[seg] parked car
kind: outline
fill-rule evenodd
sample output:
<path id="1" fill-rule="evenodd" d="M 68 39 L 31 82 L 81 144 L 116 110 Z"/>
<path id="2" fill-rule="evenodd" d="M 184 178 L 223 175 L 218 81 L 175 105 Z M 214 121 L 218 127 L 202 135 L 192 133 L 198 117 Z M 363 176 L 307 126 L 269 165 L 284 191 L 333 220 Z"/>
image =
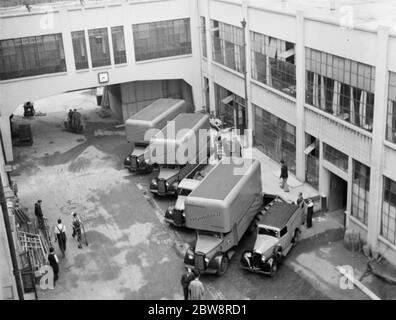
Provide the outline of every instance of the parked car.
<path id="1" fill-rule="evenodd" d="M 300 228 L 302 220 L 303 209 L 299 206 L 282 201 L 278 201 L 275 198 L 266 212 L 261 217 L 257 224 L 257 237 L 253 249 L 245 251 L 241 258 L 241 267 L 250 271 L 265 274 L 272 276 L 276 273 L 278 267 L 282 260 L 297 243 L 300 233 Z"/>

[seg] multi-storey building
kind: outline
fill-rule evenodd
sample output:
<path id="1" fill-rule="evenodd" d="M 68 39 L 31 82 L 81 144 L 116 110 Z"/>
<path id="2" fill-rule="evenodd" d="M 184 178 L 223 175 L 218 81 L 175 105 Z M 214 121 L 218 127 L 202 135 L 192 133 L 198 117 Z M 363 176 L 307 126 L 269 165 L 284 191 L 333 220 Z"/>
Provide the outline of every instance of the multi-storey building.
<path id="1" fill-rule="evenodd" d="M 230 126 L 252 129 L 252 144 L 265 154 L 278 162 L 282 157 L 299 180 L 308 182 L 328 198 L 328 208 L 345 213 L 345 227 L 357 230 L 369 245 L 396 264 L 396 25 L 393 19 L 395 9 L 392 1 L 382 0 L 370 3 L 345 0 L 330 1 L 232 0 L 151 0 L 133 1 L 117 0 L 53 2 L 46 6 L 32 4 L 30 10 L 24 7 L 0 8 L 0 107 L 1 111 L 0 124 L 7 162 L 12 160 L 9 118 L 16 106 L 26 101 L 67 91 L 105 85 L 109 88 L 111 107 L 123 120 L 159 96 L 176 96 L 186 98 L 195 109 L 212 112 Z"/>

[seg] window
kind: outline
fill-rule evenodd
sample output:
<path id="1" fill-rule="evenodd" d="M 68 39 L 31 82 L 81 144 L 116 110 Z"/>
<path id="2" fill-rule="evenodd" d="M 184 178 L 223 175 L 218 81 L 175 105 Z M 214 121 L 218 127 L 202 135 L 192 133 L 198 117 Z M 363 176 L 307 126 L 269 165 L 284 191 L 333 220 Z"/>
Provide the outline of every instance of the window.
<path id="1" fill-rule="evenodd" d="M 308 48 L 306 48 L 306 103 L 314 106 L 343 120 L 351 123 L 368 131 L 372 131 L 374 96 L 374 80 L 375 70 L 372 66 Z"/>
<path id="2" fill-rule="evenodd" d="M 135 54 L 136 61 L 140 61 L 182 55 L 191 54 L 192 50 L 191 44 L 190 23 L 190 19 L 185 19 L 171 20 L 140 24 L 133 25 L 133 31 Z"/>
<path id="3" fill-rule="evenodd" d="M 0 80 L 4 80 L 31 76 L 61 72 L 66 72 L 66 67 L 62 37 L 62 34 L 53 34 L 49 35 L 37 36 L 3 40 L 0 41 Z"/>
<path id="4" fill-rule="evenodd" d="M 384 176 L 383 199 L 382 209 L 381 230 L 381 235 L 389 241 L 394 244 L 396 244 L 396 182 Z"/>
<path id="5" fill-rule="evenodd" d="M 348 171 L 348 157 L 347 155 L 332 147 L 331 146 L 324 143 L 323 145 L 324 149 L 324 158 L 342 170 L 346 172 Z"/>
<path id="6" fill-rule="evenodd" d="M 235 118 L 237 115 L 236 109 L 244 108 L 245 103 L 243 98 L 237 95 L 215 83 L 214 84 L 215 102 L 215 106 L 216 114 L 221 120 L 225 127 L 234 127 L 238 119 L 239 122 L 239 119 Z"/>
<path id="7" fill-rule="evenodd" d="M 211 26 L 214 31 L 212 33 L 213 60 L 227 67 L 239 72 L 243 73 L 245 65 L 245 55 L 243 39 L 243 30 L 242 28 L 231 25 L 214 20 L 211 20 Z"/>
<path id="8" fill-rule="evenodd" d="M 370 168 L 359 162 L 355 160 L 353 162 L 353 174 L 352 197 L 352 210 L 351 214 L 356 218 L 366 225 L 367 225 L 368 215 L 369 191 L 370 181 Z"/>
<path id="9" fill-rule="evenodd" d="M 292 43 L 278 39 L 254 32 L 251 32 L 251 46 L 252 74 L 252 78 L 256 80 L 292 96 L 296 97 L 296 78 L 295 55 L 295 45 Z"/>
<path id="10" fill-rule="evenodd" d="M 280 237 L 283 237 L 286 233 L 287 235 L 287 227 L 284 227 L 280 232 Z"/>
<path id="11" fill-rule="evenodd" d="M 75 66 L 77 70 L 83 69 L 87 69 L 88 67 L 88 61 L 86 45 L 85 35 L 84 31 L 76 31 L 71 33 L 72 37 L 73 50 L 74 54 Z"/>
<path id="12" fill-rule="evenodd" d="M 112 42 L 113 46 L 114 62 L 116 64 L 120 64 L 125 63 L 127 62 L 126 58 L 126 54 L 124 37 L 124 33 L 122 25 L 117 27 L 112 27 L 111 30 Z"/>
<path id="13" fill-rule="evenodd" d="M 204 57 L 207 57 L 207 52 L 206 35 L 206 21 L 205 17 L 201 17 L 201 33 L 202 49 L 202 53 Z"/>
<path id="14" fill-rule="evenodd" d="M 88 30 L 89 39 L 92 63 L 92 67 L 99 67 L 109 65 L 111 64 L 110 57 L 108 37 L 108 33 L 107 28 L 100 28 L 98 29 L 94 29 Z"/>
<path id="15" fill-rule="evenodd" d="M 296 167 L 296 148 L 295 127 L 265 110 L 253 104 L 255 116 L 254 129 L 254 142 L 258 149 L 274 160 L 278 162 L 283 158 L 288 167 L 289 171 L 295 173 Z"/>
<path id="16" fill-rule="evenodd" d="M 392 142 L 396 143 L 396 73 L 390 72 L 389 75 L 389 79 L 388 102 L 388 106 L 386 132 L 386 139 Z"/>

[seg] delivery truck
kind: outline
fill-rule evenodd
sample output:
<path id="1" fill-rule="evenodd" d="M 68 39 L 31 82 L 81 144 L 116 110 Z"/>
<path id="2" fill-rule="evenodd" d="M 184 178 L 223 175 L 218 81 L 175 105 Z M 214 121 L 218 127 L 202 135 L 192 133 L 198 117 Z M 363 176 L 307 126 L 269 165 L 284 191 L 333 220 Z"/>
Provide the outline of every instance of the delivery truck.
<path id="1" fill-rule="evenodd" d="M 263 200 L 261 178 L 261 168 L 259 160 L 239 158 L 226 158 L 221 160 L 207 175 L 185 200 L 184 206 L 186 227 L 196 229 L 196 239 L 194 244 L 187 249 L 184 260 L 186 267 L 194 269 L 200 272 L 215 273 L 220 276 L 226 272 L 229 261 L 235 252 L 236 247 L 244 234 L 249 228 L 253 229 L 260 216 L 263 205 Z"/>
<path id="2" fill-rule="evenodd" d="M 131 152 L 124 161 L 124 165 L 130 172 L 151 171 L 152 167 L 144 160 L 144 152 L 155 132 L 149 129 L 156 129 L 160 130 L 165 127 L 168 121 L 172 120 L 180 113 L 186 112 L 186 101 L 179 99 L 162 98 L 157 100 L 137 113 L 131 116 L 125 123 L 126 136 L 128 143 L 133 143 L 133 148 Z"/>
<path id="3" fill-rule="evenodd" d="M 163 129 L 150 139 L 150 143 L 146 150 L 145 155 L 146 161 L 152 165 L 158 165 L 159 169 L 157 177 L 153 178 L 150 184 L 150 190 L 153 194 L 162 196 L 169 195 L 176 195 L 179 182 L 187 176 L 191 176 L 205 167 L 208 162 L 210 154 L 210 133 L 209 116 L 201 113 L 181 113 Z"/>

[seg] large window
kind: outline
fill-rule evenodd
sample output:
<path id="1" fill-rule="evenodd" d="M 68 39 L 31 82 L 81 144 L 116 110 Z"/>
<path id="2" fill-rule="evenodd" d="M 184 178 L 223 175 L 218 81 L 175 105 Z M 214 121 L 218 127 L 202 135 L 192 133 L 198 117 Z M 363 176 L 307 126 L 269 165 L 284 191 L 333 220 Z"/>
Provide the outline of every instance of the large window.
<path id="1" fill-rule="evenodd" d="M 292 96 L 296 96 L 296 78 L 295 55 L 295 44 L 254 32 L 251 32 L 251 42 L 252 78 Z"/>
<path id="2" fill-rule="evenodd" d="M 116 27 L 112 27 L 111 29 L 112 43 L 113 45 L 114 63 L 117 64 L 127 63 L 126 56 L 125 44 L 124 37 L 124 33 L 123 28 L 122 26 L 118 26 Z"/>
<path id="3" fill-rule="evenodd" d="M 202 53 L 204 57 L 207 57 L 207 51 L 206 34 L 206 21 L 205 17 L 201 17 L 201 33 L 202 49 Z"/>
<path id="4" fill-rule="evenodd" d="M 3 80 L 31 76 L 61 72 L 66 71 L 66 66 L 62 38 L 62 34 L 53 34 L 49 35 L 37 36 L 3 40 L 0 41 L 0 80 Z"/>
<path id="5" fill-rule="evenodd" d="M 135 54 L 136 61 L 140 61 L 181 55 L 191 54 L 192 50 L 191 44 L 190 23 L 190 19 L 185 19 L 171 20 L 139 24 L 133 25 L 133 31 Z"/>
<path id="6" fill-rule="evenodd" d="M 87 69 L 88 67 L 88 61 L 86 45 L 85 35 L 84 31 L 76 31 L 71 33 L 72 37 L 73 50 L 74 54 L 75 66 L 77 70 L 82 69 Z"/>
<path id="7" fill-rule="evenodd" d="M 231 25 L 214 20 L 211 20 L 211 28 L 213 29 L 212 36 L 212 40 L 213 60 L 232 69 L 242 73 L 244 72 L 245 60 L 245 55 L 243 39 L 243 30 L 242 28 Z"/>
<path id="8" fill-rule="evenodd" d="M 389 76 L 389 80 L 388 103 L 387 123 L 386 130 L 387 128 L 386 135 L 386 139 L 392 142 L 396 143 L 396 73 L 390 72 Z"/>
<path id="9" fill-rule="evenodd" d="M 274 160 L 278 162 L 282 159 L 287 163 L 289 171 L 295 173 L 296 167 L 296 148 L 295 127 L 258 106 L 254 105 L 255 123 L 254 133 L 255 131 L 254 142 L 258 149 Z"/>
<path id="10" fill-rule="evenodd" d="M 306 147 L 304 152 L 306 155 L 306 173 L 305 171 L 306 182 L 313 186 L 315 189 L 319 189 L 319 158 L 320 154 L 319 141 L 318 139 L 306 133 L 305 135 Z"/>
<path id="11" fill-rule="evenodd" d="M 347 155 L 332 147 L 331 146 L 324 143 L 323 148 L 324 146 L 324 158 L 342 170 L 346 172 L 348 171 L 348 157 Z"/>
<path id="12" fill-rule="evenodd" d="M 327 112 L 343 120 L 360 127 L 368 131 L 372 131 L 374 98 L 374 87 L 375 67 L 347 59 L 311 49 L 306 48 L 306 103 L 310 104 Z"/>
<path id="13" fill-rule="evenodd" d="M 369 195 L 370 175 L 370 168 L 359 162 L 355 160 L 353 162 L 353 175 L 352 198 L 352 209 L 351 214 L 356 218 L 366 225 L 368 221 Z"/>
<path id="14" fill-rule="evenodd" d="M 216 114 L 222 121 L 224 126 L 229 127 L 235 127 L 239 128 L 244 127 L 245 117 L 244 111 L 245 107 L 245 100 L 241 97 L 237 95 L 215 83 L 214 82 L 215 106 Z"/>
<path id="15" fill-rule="evenodd" d="M 109 65 L 111 64 L 109 48 L 108 33 L 107 28 L 100 28 L 98 29 L 94 29 L 88 30 L 89 39 L 91 56 L 92 63 L 92 67 L 99 67 Z"/>
<path id="16" fill-rule="evenodd" d="M 381 235 L 392 243 L 396 245 L 396 182 L 384 176 L 384 188 L 382 209 L 381 230 Z"/>

